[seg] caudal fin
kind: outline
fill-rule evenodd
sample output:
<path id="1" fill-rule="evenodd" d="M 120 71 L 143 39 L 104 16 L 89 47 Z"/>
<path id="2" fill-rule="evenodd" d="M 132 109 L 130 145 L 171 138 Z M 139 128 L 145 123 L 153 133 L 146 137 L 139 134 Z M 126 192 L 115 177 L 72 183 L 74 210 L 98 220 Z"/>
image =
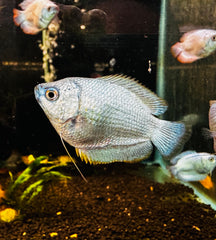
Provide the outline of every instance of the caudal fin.
<path id="1" fill-rule="evenodd" d="M 178 42 L 172 46 L 170 50 L 171 50 L 171 52 L 174 58 L 177 58 L 183 50 L 182 45 L 180 42 Z"/>
<path id="2" fill-rule="evenodd" d="M 19 26 L 24 20 L 25 22 L 25 17 L 23 13 L 24 12 L 17 9 L 13 9 L 13 19 L 16 26 Z"/>
<path id="3" fill-rule="evenodd" d="M 39 29 L 30 22 L 26 20 L 25 16 L 24 11 L 16 10 L 18 9 L 13 9 L 13 19 L 16 26 L 20 26 L 20 27 L 23 31 L 24 33 L 34 35 L 38 33 L 41 29 Z"/>
<path id="4" fill-rule="evenodd" d="M 191 135 L 191 126 L 188 126 L 183 123 L 179 122 L 172 122 L 158 119 L 159 123 L 158 124 L 159 127 L 154 131 L 154 134 L 151 140 L 157 148 L 162 155 L 167 158 L 170 158 L 181 151 L 185 143 L 189 138 Z"/>
<path id="5" fill-rule="evenodd" d="M 200 57 L 197 56 L 192 54 L 189 52 L 185 51 L 185 49 L 183 47 L 181 42 L 178 42 L 171 47 L 171 52 L 174 58 L 175 58 L 181 63 L 191 63 L 199 59 Z"/>

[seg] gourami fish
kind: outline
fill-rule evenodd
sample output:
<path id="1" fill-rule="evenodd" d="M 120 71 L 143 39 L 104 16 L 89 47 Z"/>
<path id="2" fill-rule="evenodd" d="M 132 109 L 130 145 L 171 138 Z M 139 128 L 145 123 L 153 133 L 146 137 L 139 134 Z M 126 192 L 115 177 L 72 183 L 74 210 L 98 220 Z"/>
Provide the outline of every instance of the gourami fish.
<path id="1" fill-rule="evenodd" d="M 198 153 L 195 151 L 185 151 L 172 159 L 171 162 L 173 165 L 169 167 L 170 170 L 173 175 L 178 179 L 182 181 L 188 182 L 189 181 L 199 181 L 205 179 L 208 175 L 212 173 L 212 172 L 216 166 L 216 155 L 203 152 L 202 153 Z"/>
<path id="2" fill-rule="evenodd" d="M 210 100 L 209 102 L 210 106 L 209 113 L 209 129 L 205 128 L 203 129 L 203 133 L 205 137 L 209 138 L 213 138 L 213 148 L 215 153 L 216 151 L 216 100 Z"/>
<path id="3" fill-rule="evenodd" d="M 182 63 L 191 63 L 199 59 L 204 58 L 208 56 L 213 53 L 216 49 L 216 32 L 215 30 L 207 29 L 199 29 L 201 30 L 196 30 L 190 31 L 186 33 L 181 37 L 180 42 L 178 42 L 171 47 L 171 52 L 174 57 L 177 58 L 178 61 Z"/>
<path id="4" fill-rule="evenodd" d="M 56 4 L 49 0 L 25 0 L 20 4 L 19 5 L 23 11 L 17 9 L 13 9 L 13 17 L 14 21 L 17 26 L 20 26 L 24 33 L 33 35 L 36 34 L 46 28 L 47 28 L 51 21 L 56 17 L 59 10 L 59 8 Z"/>
<path id="5" fill-rule="evenodd" d="M 183 123 L 166 121 L 155 117 L 165 112 L 167 108 L 165 101 L 133 79 L 118 75 L 95 78 L 70 77 L 62 80 L 37 85 L 34 90 L 36 99 L 44 111 L 53 126 L 61 137 L 71 145 L 75 147 L 78 155 L 86 161 L 94 163 L 109 163 L 115 161 L 127 161 L 125 162 L 138 161 L 147 158 L 152 152 L 154 143 L 163 156 L 168 157 L 180 149 L 188 138 L 190 134 Z"/>

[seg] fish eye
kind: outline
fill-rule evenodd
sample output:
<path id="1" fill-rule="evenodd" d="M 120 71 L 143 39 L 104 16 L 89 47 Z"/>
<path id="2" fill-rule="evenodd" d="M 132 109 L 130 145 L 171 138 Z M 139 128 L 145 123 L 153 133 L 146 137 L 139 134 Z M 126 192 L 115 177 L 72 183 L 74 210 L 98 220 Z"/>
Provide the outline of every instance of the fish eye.
<path id="1" fill-rule="evenodd" d="M 212 37 L 212 41 L 216 41 L 216 35 L 215 35 L 213 36 Z"/>
<path id="2" fill-rule="evenodd" d="M 209 160 L 211 162 L 215 162 L 215 158 L 214 157 L 210 157 Z"/>
<path id="3" fill-rule="evenodd" d="M 47 90 L 46 91 L 45 95 L 47 100 L 52 101 L 54 101 L 58 99 L 59 95 L 59 93 L 57 89 L 55 88 L 50 88 Z"/>

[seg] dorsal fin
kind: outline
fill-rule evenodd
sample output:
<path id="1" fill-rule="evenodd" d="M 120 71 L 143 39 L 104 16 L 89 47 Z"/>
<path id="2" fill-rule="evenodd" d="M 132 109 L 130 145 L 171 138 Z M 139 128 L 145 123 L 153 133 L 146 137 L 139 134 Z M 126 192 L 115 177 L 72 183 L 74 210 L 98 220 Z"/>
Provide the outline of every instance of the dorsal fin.
<path id="1" fill-rule="evenodd" d="M 30 5 L 36 1 L 34 0 L 25 0 L 18 5 L 20 6 L 22 10 L 24 10 Z"/>
<path id="2" fill-rule="evenodd" d="M 98 78 L 120 86 L 125 88 L 136 94 L 143 102 L 143 103 L 147 105 L 151 111 L 152 114 L 157 116 L 162 114 L 167 110 L 167 106 L 166 101 L 157 96 L 157 95 L 147 88 L 139 83 L 138 81 L 133 78 L 128 77 L 123 75 L 110 75 Z"/>

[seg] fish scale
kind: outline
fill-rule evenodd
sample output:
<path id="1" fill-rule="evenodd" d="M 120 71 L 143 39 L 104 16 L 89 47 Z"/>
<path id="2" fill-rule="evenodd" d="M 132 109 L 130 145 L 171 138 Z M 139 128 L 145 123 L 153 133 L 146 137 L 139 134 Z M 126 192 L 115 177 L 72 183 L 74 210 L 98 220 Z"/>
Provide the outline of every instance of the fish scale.
<path id="1" fill-rule="evenodd" d="M 87 92 L 90 87 L 93 94 L 98 90 L 98 88 L 102 89 L 100 93 L 96 98 L 94 96 L 94 102 L 88 101 L 88 96 L 85 103 L 80 102 L 86 109 L 86 103 L 89 105 L 88 108 L 91 108 L 96 105 L 96 109 L 90 112 L 89 110 L 86 114 L 91 113 L 94 115 L 88 115 L 88 118 L 94 118 L 97 113 L 101 115 L 106 116 L 110 124 L 114 124 L 116 126 L 120 125 L 122 127 L 129 128 L 138 131 L 143 132 L 143 120 L 146 119 L 144 116 L 148 110 L 147 107 L 145 110 L 140 98 L 135 103 L 134 96 L 127 96 L 127 102 L 122 100 L 126 99 L 121 97 L 125 88 L 120 89 L 116 92 L 115 85 L 108 83 L 108 87 L 107 85 L 105 89 L 104 86 L 100 88 L 99 84 L 101 83 L 101 80 L 97 81 L 92 87 L 90 82 L 85 80 L 82 84 L 84 87 L 83 92 Z M 134 101 L 133 105 L 127 103 Z M 102 104 L 100 103 L 103 102 L 101 107 L 98 106 Z M 103 113 L 101 113 L 101 109 L 103 109 Z M 108 93 L 105 95 L 106 91 Z M 120 103 L 119 98 L 121 101 Z M 136 109 L 136 111 L 133 110 Z M 133 123 L 136 122 L 136 124 Z"/>

